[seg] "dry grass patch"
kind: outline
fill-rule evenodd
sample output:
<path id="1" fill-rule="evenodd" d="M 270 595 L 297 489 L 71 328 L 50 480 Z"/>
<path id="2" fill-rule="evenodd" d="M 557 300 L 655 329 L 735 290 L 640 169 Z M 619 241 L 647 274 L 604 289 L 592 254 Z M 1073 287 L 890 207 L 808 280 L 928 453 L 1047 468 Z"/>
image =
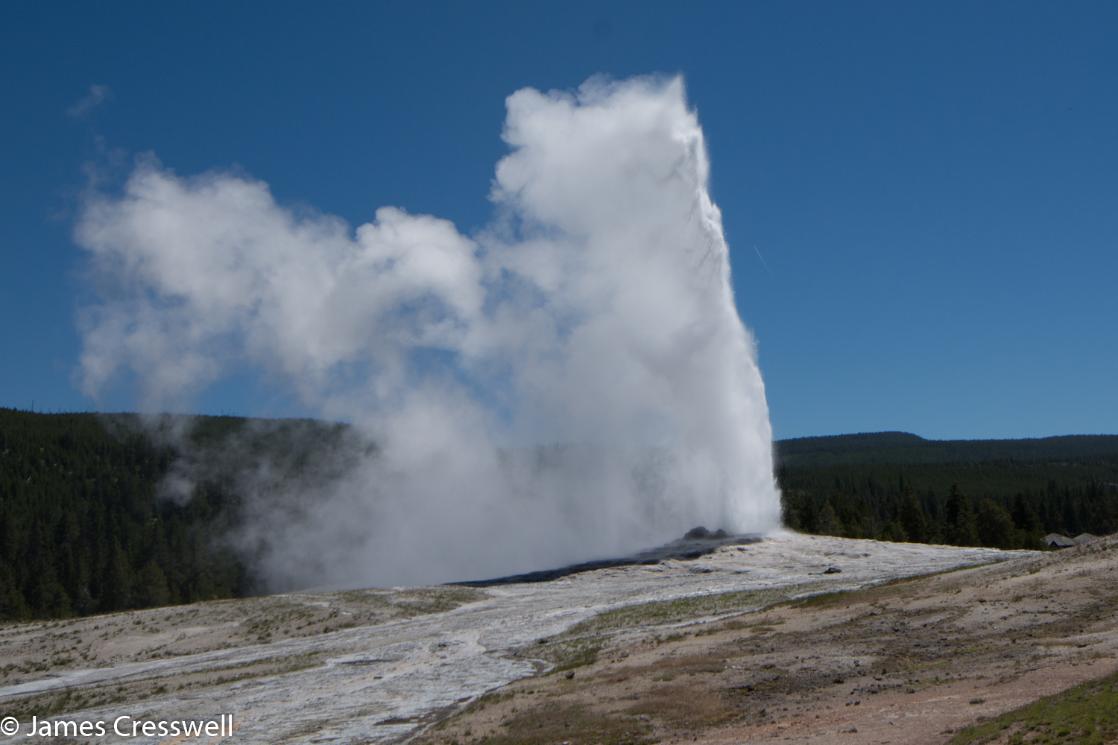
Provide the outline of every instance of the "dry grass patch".
<path id="1" fill-rule="evenodd" d="M 584 705 L 550 702 L 512 715 L 503 720 L 493 732 L 476 733 L 468 727 L 462 730 L 429 734 L 424 741 L 441 745 L 471 745 L 475 743 L 490 745 L 553 745 L 564 742 L 574 745 L 650 745 L 656 741 L 650 722 L 638 716 L 600 712 Z"/>
<path id="2" fill-rule="evenodd" d="M 625 710 L 630 714 L 647 717 L 662 723 L 673 729 L 681 730 L 702 729 L 724 725 L 741 718 L 742 708 L 732 695 L 720 695 L 706 688 L 697 688 L 686 681 L 655 687 L 640 696 L 641 701 Z"/>

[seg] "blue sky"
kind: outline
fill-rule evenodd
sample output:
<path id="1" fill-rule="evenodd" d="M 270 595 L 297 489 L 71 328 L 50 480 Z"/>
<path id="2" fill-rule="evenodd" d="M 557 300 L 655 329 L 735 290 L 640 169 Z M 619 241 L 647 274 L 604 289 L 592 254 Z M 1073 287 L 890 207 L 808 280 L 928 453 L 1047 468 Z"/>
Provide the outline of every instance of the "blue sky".
<path id="1" fill-rule="evenodd" d="M 268 182 L 280 202 L 309 205 L 359 224 L 383 204 L 447 217 L 467 232 L 487 223 L 493 165 L 506 150 L 499 137 L 506 96 L 520 87 L 573 88 L 593 74 L 682 73 L 707 134 L 712 161 L 712 193 L 722 209 L 732 253 L 739 309 L 756 334 L 777 437 L 903 428 L 930 437 L 1024 436 L 1118 431 L 1118 43 L 1118 3 L 890 3 L 880 2 L 678 3 L 7 3 L 0 7 L 0 195 L 4 218 L 0 223 L 0 405 L 47 410 L 93 408 L 72 382 L 80 348 L 74 316 L 86 290 L 71 230 L 90 162 L 105 174 L 148 151 L 181 175 L 233 167 Z M 289 413 L 287 399 L 237 379 L 208 393 L 198 406 L 214 413 Z M 92 85 L 107 86 L 103 101 L 81 108 Z M 125 396 L 102 404 L 128 407 Z"/>

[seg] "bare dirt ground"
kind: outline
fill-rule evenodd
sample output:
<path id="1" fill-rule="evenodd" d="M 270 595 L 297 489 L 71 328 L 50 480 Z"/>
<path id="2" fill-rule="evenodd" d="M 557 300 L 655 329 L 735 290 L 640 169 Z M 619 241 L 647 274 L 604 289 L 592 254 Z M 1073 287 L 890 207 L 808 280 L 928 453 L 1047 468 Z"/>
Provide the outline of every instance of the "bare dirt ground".
<path id="1" fill-rule="evenodd" d="M 612 623 L 585 624 L 567 633 L 598 652 L 565 670 L 516 682 L 473 704 L 467 711 L 434 727 L 425 735 L 425 742 L 578 743 L 702 742 L 707 743 L 945 743 L 958 729 L 1118 669 L 1118 539 L 1106 538 L 1089 545 L 843 593 L 826 594 L 716 620 L 703 619 L 654 625 L 655 608 L 648 606 L 643 622 L 637 607 Z"/>

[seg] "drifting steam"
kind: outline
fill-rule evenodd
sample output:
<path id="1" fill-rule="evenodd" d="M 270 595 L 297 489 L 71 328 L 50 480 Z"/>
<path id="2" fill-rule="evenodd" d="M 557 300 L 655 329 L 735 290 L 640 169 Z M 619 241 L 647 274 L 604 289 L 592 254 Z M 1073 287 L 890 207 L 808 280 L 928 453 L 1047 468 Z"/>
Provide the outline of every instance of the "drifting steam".
<path id="1" fill-rule="evenodd" d="M 638 79 L 619 83 L 590 81 L 573 94 L 520 90 L 508 98 L 504 134 L 510 153 L 498 163 L 491 194 L 496 216 L 485 232 L 466 237 L 448 221 L 387 206 L 355 231 L 341 219 L 278 206 L 265 183 L 219 171 L 185 179 L 151 161 L 138 166 L 120 194 L 96 196 L 86 203 L 75 233 L 103 279 L 100 304 L 84 309 L 81 373 L 85 391 L 94 396 L 122 374 L 136 381 L 144 410 L 184 406 L 200 389 L 247 367 L 288 385 L 323 418 L 346 420 L 373 448 L 352 447 L 327 479 L 287 481 L 268 477 L 268 465 L 256 463 L 241 476 L 251 518 L 239 539 L 277 586 L 426 582 L 499 575 L 647 547 L 701 524 L 738 531 L 767 531 L 779 523 L 767 407 L 752 340 L 735 311 L 720 215 L 707 192 L 708 162 L 696 114 L 687 107 L 682 80 Z M 173 481 L 182 492 L 192 469 L 178 468 Z"/>

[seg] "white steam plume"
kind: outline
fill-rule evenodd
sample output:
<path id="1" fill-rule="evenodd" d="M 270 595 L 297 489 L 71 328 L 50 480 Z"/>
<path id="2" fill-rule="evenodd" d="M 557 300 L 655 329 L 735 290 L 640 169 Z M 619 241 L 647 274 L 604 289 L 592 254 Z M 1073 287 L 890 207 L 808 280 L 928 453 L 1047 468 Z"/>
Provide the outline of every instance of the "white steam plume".
<path id="1" fill-rule="evenodd" d="M 448 221 L 386 206 L 354 231 L 339 218 L 278 206 L 265 183 L 220 171 L 183 179 L 153 161 L 139 164 L 121 193 L 90 198 L 75 233 L 103 279 L 102 301 L 84 311 L 82 381 L 92 396 L 124 371 L 136 377 L 145 410 L 186 405 L 194 393 L 245 365 L 288 383 L 321 417 L 346 420 L 377 446 L 375 453 L 353 459 L 341 475 L 312 487 L 246 476 L 252 518 L 241 539 L 264 562 L 261 568 L 277 585 L 407 583 L 494 576 L 646 547 L 700 524 L 744 532 L 770 531 L 779 521 L 767 407 L 753 342 L 735 310 L 720 214 L 707 192 L 708 164 L 701 130 L 679 79 L 586 83 L 574 94 L 520 90 L 508 98 L 504 138 L 511 152 L 498 163 L 491 194 L 497 214 L 487 231 L 467 238 Z"/>

